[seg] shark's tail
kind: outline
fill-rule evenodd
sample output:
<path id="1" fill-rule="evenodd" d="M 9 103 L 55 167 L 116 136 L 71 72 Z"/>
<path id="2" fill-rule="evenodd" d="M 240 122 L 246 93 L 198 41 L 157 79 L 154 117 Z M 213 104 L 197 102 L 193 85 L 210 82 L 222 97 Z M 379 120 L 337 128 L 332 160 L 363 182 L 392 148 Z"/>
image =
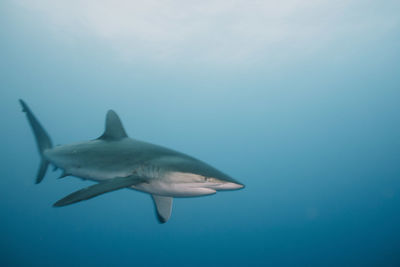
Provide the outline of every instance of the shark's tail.
<path id="1" fill-rule="evenodd" d="M 34 134 L 39 152 L 41 157 L 41 161 L 39 169 L 36 178 L 36 184 L 40 183 L 43 179 L 49 164 L 49 163 L 43 155 L 44 151 L 48 149 L 52 148 L 52 142 L 46 131 L 44 129 L 31 111 L 30 109 L 24 101 L 20 99 L 19 101 L 23 109 L 23 112 L 25 112 L 29 123 Z"/>

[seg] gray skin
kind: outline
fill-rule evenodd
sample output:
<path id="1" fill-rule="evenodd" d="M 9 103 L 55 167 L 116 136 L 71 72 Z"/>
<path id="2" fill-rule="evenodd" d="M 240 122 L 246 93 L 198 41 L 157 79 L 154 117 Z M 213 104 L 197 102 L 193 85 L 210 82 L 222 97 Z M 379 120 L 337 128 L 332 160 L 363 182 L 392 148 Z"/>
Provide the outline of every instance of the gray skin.
<path id="1" fill-rule="evenodd" d="M 242 189 L 242 184 L 207 164 L 201 161 L 182 153 L 160 146 L 136 140 L 127 137 L 120 140 L 110 141 L 99 139 L 75 144 L 59 146 L 45 151 L 43 156 L 54 165 L 64 170 L 65 174 L 96 181 L 102 181 L 120 177 L 127 177 L 134 174 L 146 180 L 142 183 L 130 187 L 152 194 L 173 197 L 186 197 L 206 195 L 216 193 L 217 190 Z"/>
<path id="2" fill-rule="evenodd" d="M 48 135 L 26 104 L 20 100 L 22 106 L 34 133 L 42 160 L 37 177 L 37 184 L 42 180 L 49 164 L 63 170 L 61 177 L 72 176 L 95 181 L 100 183 L 75 192 L 56 202 L 53 206 L 63 206 L 91 198 L 98 195 L 123 188 L 130 188 L 151 194 L 154 202 L 159 221 L 163 223 L 167 221 L 171 214 L 173 197 L 193 197 L 214 194 L 218 191 L 241 189 L 244 185 L 211 166 L 197 159 L 182 153 L 160 146 L 136 140 L 128 137 L 117 114 L 111 110 L 107 113 L 105 131 L 103 135 L 94 140 L 78 143 L 53 147 Z"/>

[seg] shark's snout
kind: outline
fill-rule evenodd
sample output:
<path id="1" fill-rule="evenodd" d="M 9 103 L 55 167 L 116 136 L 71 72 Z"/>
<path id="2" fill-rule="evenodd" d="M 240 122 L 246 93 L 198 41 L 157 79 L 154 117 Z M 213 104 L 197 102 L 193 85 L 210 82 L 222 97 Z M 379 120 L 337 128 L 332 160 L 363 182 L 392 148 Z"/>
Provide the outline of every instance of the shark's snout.
<path id="1" fill-rule="evenodd" d="M 238 182 L 237 182 L 232 179 L 232 181 L 226 181 L 217 179 L 208 178 L 206 181 L 205 186 L 209 188 L 211 188 L 215 190 L 236 190 L 241 189 L 245 187 L 246 186 L 242 184 Z"/>
<path id="2" fill-rule="evenodd" d="M 226 183 L 222 183 L 218 188 L 220 190 L 236 190 L 241 189 L 245 187 L 243 184 L 231 182 L 224 182 Z"/>

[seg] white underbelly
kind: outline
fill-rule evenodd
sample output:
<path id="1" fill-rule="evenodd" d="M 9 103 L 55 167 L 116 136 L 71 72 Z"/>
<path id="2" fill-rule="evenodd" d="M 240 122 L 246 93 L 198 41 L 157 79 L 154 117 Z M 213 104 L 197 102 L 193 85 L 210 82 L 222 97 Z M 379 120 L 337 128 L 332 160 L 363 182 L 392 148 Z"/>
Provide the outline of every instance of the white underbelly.
<path id="1" fill-rule="evenodd" d="M 137 190 L 152 194 L 163 196 L 174 197 L 193 197 L 213 194 L 217 193 L 214 189 L 208 188 L 200 187 L 198 183 L 167 183 L 159 181 L 153 181 L 150 183 L 144 183 L 131 187 Z"/>
<path id="2" fill-rule="evenodd" d="M 142 183 L 131 187 L 131 188 L 151 194 L 172 197 L 194 197 L 215 194 L 216 190 L 212 188 L 206 187 L 204 183 L 198 182 L 183 182 L 189 179 L 196 180 L 193 178 L 198 176 L 197 175 L 191 174 L 181 174 L 173 173 L 168 176 L 164 177 L 165 181 L 153 177 L 149 177 L 149 183 Z M 65 170 L 68 174 L 82 178 L 100 182 L 118 177 L 128 177 L 133 171 L 116 170 L 110 171 L 93 168 L 76 168 L 67 166 Z M 152 173 L 145 170 L 143 175 L 147 176 Z"/>

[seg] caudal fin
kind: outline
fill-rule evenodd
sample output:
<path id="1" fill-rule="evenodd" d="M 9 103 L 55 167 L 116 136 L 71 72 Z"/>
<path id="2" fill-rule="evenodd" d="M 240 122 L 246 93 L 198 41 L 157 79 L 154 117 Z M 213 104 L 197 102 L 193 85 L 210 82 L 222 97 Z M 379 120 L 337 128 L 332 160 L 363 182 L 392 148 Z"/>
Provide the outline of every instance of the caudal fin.
<path id="1" fill-rule="evenodd" d="M 47 133 L 24 101 L 20 99 L 19 101 L 23 109 L 23 112 L 25 112 L 29 123 L 34 134 L 36 141 L 39 153 L 41 157 L 41 161 L 38 172 L 37 171 L 36 182 L 38 185 L 43 179 L 49 164 L 43 155 L 44 151 L 48 149 L 52 148 L 52 142 L 50 138 Z"/>

